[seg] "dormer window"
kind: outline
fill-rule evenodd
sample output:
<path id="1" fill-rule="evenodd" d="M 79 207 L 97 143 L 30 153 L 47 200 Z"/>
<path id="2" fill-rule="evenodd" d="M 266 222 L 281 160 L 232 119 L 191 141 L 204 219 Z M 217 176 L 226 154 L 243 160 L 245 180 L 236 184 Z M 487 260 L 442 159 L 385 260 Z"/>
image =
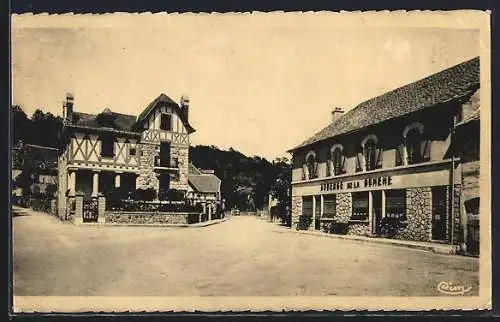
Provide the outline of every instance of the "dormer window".
<path id="1" fill-rule="evenodd" d="M 356 171 L 368 171 L 383 167 L 382 166 L 382 159 L 383 151 L 379 144 L 376 135 L 369 135 L 364 138 L 362 142 L 359 150 L 357 154 Z"/>
<path id="2" fill-rule="evenodd" d="M 416 122 L 409 125 L 404 129 L 403 134 L 403 142 L 398 148 L 396 152 L 396 165 L 407 165 L 416 164 L 430 160 L 430 149 L 429 140 L 426 140 L 424 136 L 424 126 L 420 123 Z"/>
<path id="3" fill-rule="evenodd" d="M 317 176 L 317 168 L 318 164 L 317 160 L 316 155 L 314 151 L 310 151 L 306 156 L 304 165 L 303 166 L 303 177 L 305 180 L 310 179 L 316 178 Z"/>
<path id="4" fill-rule="evenodd" d="M 161 120 L 160 129 L 163 130 L 168 131 L 172 131 L 172 116 L 173 115 L 164 113 L 162 114 L 161 115 Z"/>
<path id="5" fill-rule="evenodd" d="M 344 169 L 345 161 L 345 157 L 343 151 L 343 146 L 339 144 L 336 144 L 331 148 L 330 153 L 330 157 L 327 164 L 327 172 L 329 176 L 339 175 L 340 174 L 345 173 Z"/>

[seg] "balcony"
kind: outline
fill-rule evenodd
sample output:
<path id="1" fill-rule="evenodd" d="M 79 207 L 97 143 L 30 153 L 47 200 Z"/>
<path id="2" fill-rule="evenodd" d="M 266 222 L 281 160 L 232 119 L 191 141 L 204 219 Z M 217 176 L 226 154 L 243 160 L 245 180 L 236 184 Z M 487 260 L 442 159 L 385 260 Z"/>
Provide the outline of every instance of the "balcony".
<path id="1" fill-rule="evenodd" d="M 154 166 L 155 170 L 164 171 L 178 171 L 179 169 L 178 162 L 178 158 L 163 158 L 159 156 L 156 156 L 154 160 Z"/>

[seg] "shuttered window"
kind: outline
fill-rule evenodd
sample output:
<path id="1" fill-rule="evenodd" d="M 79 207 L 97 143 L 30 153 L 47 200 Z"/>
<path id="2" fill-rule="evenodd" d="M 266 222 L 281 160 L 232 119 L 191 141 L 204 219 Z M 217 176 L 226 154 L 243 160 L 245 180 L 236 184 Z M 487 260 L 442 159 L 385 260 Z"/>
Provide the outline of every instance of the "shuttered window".
<path id="1" fill-rule="evenodd" d="M 367 220 L 368 218 L 369 210 L 368 203 L 369 205 L 368 198 L 368 192 L 358 192 L 352 194 L 352 212 L 351 219 L 356 220 Z"/>
<path id="2" fill-rule="evenodd" d="M 303 197 L 302 214 L 304 216 L 308 216 L 312 217 L 313 213 L 313 200 L 311 196 L 305 196 Z"/>
<path id="3" fill-rule="evenodd" d="M 336 213 L 336 195 L 334 194 L 323 195 L 323 217 L 331 218 L 335 217 Z"/>
<path id="4" fill-rule="evenodd" d="M 404 220 L 406 219 L 406 190 L 388 190 L 385 192 L 386 196 L 386 217 L 389 218 Z"/>

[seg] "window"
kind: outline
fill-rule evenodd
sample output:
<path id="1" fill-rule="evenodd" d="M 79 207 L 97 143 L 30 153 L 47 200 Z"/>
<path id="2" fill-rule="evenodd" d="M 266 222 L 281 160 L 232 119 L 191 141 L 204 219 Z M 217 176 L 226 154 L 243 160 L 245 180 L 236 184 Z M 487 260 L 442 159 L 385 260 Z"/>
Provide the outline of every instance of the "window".
<path id="1" fill-rule="evenodd" d="M 352 193 L 352 211 L 351 220 L 368 220 L 369 209 L 368 204 L 369 192 L 355 192 L 357 193 Z"/>
<path id="2" fill-rule="evenodd" d="M 311 196 L 305 196 L 303 197 L 302 212 L 302 216 L 312 217 L 313 213 L 313 197 Z"/>
<path id="3" fill-rule="evenodd" d="M 385 192 L 386 196 L 386 210 L 385 217 L 388 218 L 402 220 L 406 220 L 406 190 L 388 190 Z"/>
<path id="4" fill-rule="evenodd" d="M 304 180 L 316 178 L 317 176 L 317 163 L 316 154 L 312 151 L 310 151 L 306 156 L 304 165 L 303 166 L 303 178 Z"/>
<path id="5" fill-rule="evenodd" d="M 161 114 L 161 120 L 160 129 L 162 130 L 171 131 L 172 129 L 172 118 L 171 114 Z"/>
<path id="6" fill-rule="evenodd" d="M 369 140 L 365 145 L 364 150 L 364 154 L 365 160 L 366 170 L 371 170 L 375 169 L 376 163 L 376 144 L 373 140 Z"/>
<path id="7" fill-rule="evenodd" d="M 418 128 L 414 128 L 408 132 L 406 139 L 406 145 L 408 161 L 408 164 L 416 164 L 422 161 L 421 149 L 422 141 L 422 136 Z"/>
<path id="8" fill-rule="evenodd" d="M 114 138 L 111 136 L 102 136 L 101 139 L 101 156 L 104 157 L 114 157 Z"/>
<path id="9" fill-rule="evenodd" d="M 131 156 L 135 156 L 137 152 L 136 148 L 135 147 L 131 147 L 129 150 L 129 155 Z"/>
<path id="10" fill-rule="evenodd" d="M 376 136 L 372 134 L 364 138 L 358 151 L 357 156 L 356 171 L 367 171 L 376 169 L 382 167 L 382 161 L 383 151 L 379 144 Z"/>
<path id="11" fill-rule="evenodd" d="M 334 194 L 327 194 L 329 195 L 324 195 L 323 200 L 323 217 L 328 218 L 334 218 L 336 214 L 336 195 Z"/>
<path id="12" fill-rule="evenodd" d="M 424 127 L 421 123 L 415 122 L 406 127 L 403 132 L 403 142 L 399 146 L 396 151 L 396 166 L 410 164 L 416 164 L 430 160 L 430 140 L 425 139 L 423 129 L 424 131 Z"/>
<path id="13" fill-rule="evenodd" d="M 345 173 L 344 168 L 345 159 L 342 146 L 338 144 L 337 144 L 332 147 L 330 156 L 331 158 L 328 162 L 328 175 L 332 176 L 333 175 L 338 175 L 344 173 Z"/>

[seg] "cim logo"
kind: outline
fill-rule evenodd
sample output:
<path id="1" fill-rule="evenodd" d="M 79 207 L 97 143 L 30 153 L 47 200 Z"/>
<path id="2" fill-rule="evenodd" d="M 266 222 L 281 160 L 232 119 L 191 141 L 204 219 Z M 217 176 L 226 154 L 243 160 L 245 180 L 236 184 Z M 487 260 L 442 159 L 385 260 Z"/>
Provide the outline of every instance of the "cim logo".
<path id="1" fill-rule="evenodd" d="M 444 294 L 451 295 L 464 295 L 468 292 L 472 290 L 472 287 L 465 288 L 464 286 L 459 284 L 455 284 L 451 282 L 445 282 L 443 281 L 438 284 L 437 289 L 439 292 Z"/>

